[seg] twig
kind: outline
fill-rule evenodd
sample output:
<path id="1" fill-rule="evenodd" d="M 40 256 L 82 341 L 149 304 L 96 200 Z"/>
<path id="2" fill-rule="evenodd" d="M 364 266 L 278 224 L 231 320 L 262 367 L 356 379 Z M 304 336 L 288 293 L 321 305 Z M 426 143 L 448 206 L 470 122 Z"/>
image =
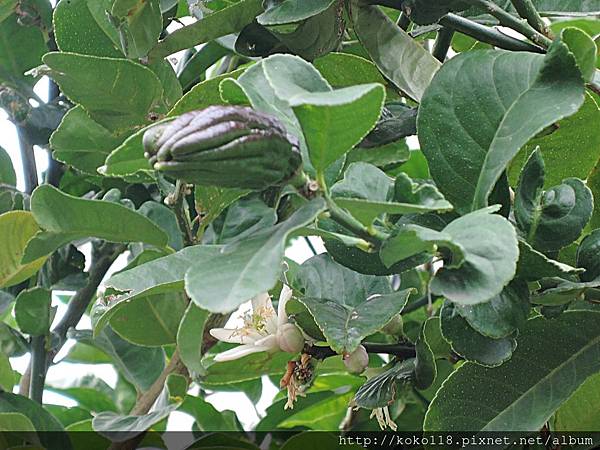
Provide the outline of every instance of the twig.
<path id="1" fill-rule="evenodd" d="M 410 19 L 406 13 L 402 12 L 401 13 L 398 18 L 397 25 L 403 30 L 407 32 L 410 26 Z"/>
<path id="2" fill-rule="evenodd" d="M 402 344 L 390 344 L 368 343 L 365 342 L 360 345 L 363 345 L 368 353 L 375 353 L 388 354 L 404 358 L 410 358 L 415 356 L 415 350 L 414 346 Z M 306 345 L 303 352 L 321 360 L 338 355 L 338 353 L 330 347 L 326 346 L 314 346 Z"/>
<path id="3" fill-rule="evenodd" d="M 44 335 L 31 337 L 31 361 L 29 395 L 30 399 L 41 404 L 43 395 L 47 370 L 46 369 L 46 336 Z"/>
<path id="4" fill-rule="evenodd" d="M 424 295 L 424 296 L 411 303 L 410 303 L 404 307 L 404 308 L 401 312 L 401 314 L 408 314 L 424 306 L 428 305 L 429 301 L 429 297 L 428 295 Z"/>
<path id="5" fill-rule="evenodd" d="M 180 229 L 184 236 L 185 246 L 194 245 L 196 241 L 190 222 L 189 217 L 184 208 L 185 202 L 185 198 L 188 188 L 187 184 L 177 179 L 174 193 L 165 199 L 165 203 L 170 206 L 171 206 L 176 216 Z"/>
<path id="6" fill-rule="evenodd" d="M 438 32 L 432 51 L 432 55 L 437 59 L 443 63 L 445 60 L 451 45 L 452 40 L 454 33 L 454 29 L 447 27 L 442 27 Z"/>
<path id="7" fill-rule="evenodd" d="M 311 251 L 313 255 L 317 255 L 318 253 L 315 248 L 310 239 L 308 236 L 304 236 L 304 239 L 307 245 Z"/>
<path id="8" fill-rule="evenodd" d="M 552 43 L 552 40 L 547 37 L 535 29 L 526 21 L 518 18 L 509 13 L 496 4 L 489 0 L 466 0 L 472 5 L 484 8 L 487 12 L 497 19 L 501 25 L 511 28 L 529 39 L 536 44 L 546 48 Z"/>
<path id="9" fill-rule="evenodd" d="M 25 185 L 25 191 L 30 195 L 38 185 L 38 177 L 33 146 L 30 142 L 26 134 L 26 130 L 22 126 L 17 126 L 17 132 L 21 157 L 23 166 L 24 179 Z"/>
<path id="10" fill-rule="evenodd" d="M 389 237 L 386 233 L 380 231 L 372 227 L 368 228 L 350 214 L 335 204 L 333 200 L 326 195 L 326 201 L 331 219 L 343 226 L 355 234 L 373 245 L 377 248 Z"/>
<path id="11" fill-rule="evenodd" d="M 531 44 L 509 36 L 493 28 L 482 25 L 478 23 L 455 14 L 449 13 L 438 22 L 445 27 L 451 28 L 482 42 L 487 43 L 499 48 L 514 51 L 526 51 L 538 53 L 544 53 L 543 48 Z"/>
<path id="12" fill-rule="evenodd" d="M 545 35 L 551 38 L 551 33 L 546 24 L 542 18 L 531 0 L 511 0 L 514 7 L 517 12 L 522 18 L 526 19 L 529 24 L 536 30 Z"/>

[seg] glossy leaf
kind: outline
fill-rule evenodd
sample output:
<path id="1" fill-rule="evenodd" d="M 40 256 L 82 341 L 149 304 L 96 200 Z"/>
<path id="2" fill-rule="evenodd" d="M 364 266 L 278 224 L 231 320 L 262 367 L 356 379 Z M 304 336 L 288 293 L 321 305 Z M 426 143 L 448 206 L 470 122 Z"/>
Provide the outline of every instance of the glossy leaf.
<path id="1" fill-rule="evenodd" d="M 16 176 L 14 168 L 11 159 L 9 155 L 4 148 L 0 147 L 0 184 L 6 184 L 16 186 Z"/>
<path id="2" fill-rule="evenodd" d="M 501 293 L 494 297 L 489 301 L 485 303 L 473 305 L 464 305 L 456 306 L 456 310 L 469 324 L 474 329 L 485 336 L 495 339 L 499 339 L 507 337 L 511 335 L 521 327 L 526 322 L 529 315 L 530 308 L 529 299 L 529 290 L 526 283 L 515 280 L 503 289 Z"/>
<path id="3" fill-rule="evenodd" d="M 39 227 L 31 213 L 23 211 L 12 211 L 0 215 L 0 286 L 4 287 L 17 284 L 27 279 L 36 273 L 42 266 L 46 259 L 45 255 L 30 262 L 25 264 L 21 262 L 26 247 L 29 240 L 39 231 Z"/>
<path id="4" fill-rule="evenodd" d="M 15 373 L 12 368 L 8 356 L 3 353 L 0 356 L 0 389 L 10 392 L 13 388 L 15 383 Z"/>
<path id="5" fill-rule="evenodd" d="M 33 84 L 33 79 L 25 76 L 25 72 L 39 65 L 42 56 L 47 50 L 43 35 L 39 27 L 33 26 L 25 26 L 18 24 L 17 15 L 13 14 L 1 22 L 0 33 L 0 81 L 14 85 L 20 83 Z M 19 46 L 14 45 L 15 41 L 19 43 Z"/>
<path id="6" fill-rule="evenodd" d="M 494 339 L 483 335 L 474 330 L 464 318 L 458 312 L 455 305 L 447 301 L 443 307 L 440 314 L 442 335 L 450 344 L 453 350 L 467 360 L 489 367 L 499 366 L 511 358 L 512 354 L 518 344 L 513 337 L 507 337 L 498 339 Z"/>
<path id="7" fill-rule="evenodd" d="M 351 11 L 355 31 L 360 41 L 382 73 L 388 78 L 402 91 L 414 100 L 419 101 L 441 64 L 435 58 L 375 6 L 368 5 L 357 0 L 353 0 L 351 4 Z"/>
<path id="8" fill-rule="evenodd" d="M 32 289 L 23 291 L 17 296 L 14 309 L 16 321 L 21 331 L 32 336 L 39 336 L 47 334 L 50 326 L 50 316 L 51 292 L 41 288 L 34 288 Z"/>
<path id="9" fill-rule="evenodd" d="M 389 406 L 396 398 L 398 389 L 397 385 L 410 382 L 415 366 L 415 359 L 408 359 L 397 363 L 371 378 L 362 386 L 358 390 L 353 401 L 353 405 L 363 408 L 370 409 L 380 408 Z"/>
<path id="10" fill-rule="evenodd" d="M 177 334 L 177 343 L 181 359 L 189 370 L 200 374 L 204 370 L 201 362 L 204 339 L 205 325 L 209 316 L 208 312 L 191 303 L 187 308 L 180 323 Z"/>
<path id="11" fill-rule="evenodd" d="M 471 363 L 464 364 L 448 378 L 430 405 L 423 425 L 426 431 L 538 431 L 549 418 L 576 390 L 588 377 L 599 370 L 599 362 L 596 357 L 600 343 L 600 314 L 596 312 L 582 311 L 565 312 L 559 319 L 549 320 L 540 317 L 530 320 L 522 330 L 518 339 L 518 346 L 512 359 L 498 368 L 487 368 Z M 511 390 L 506 389 L 506 379 L 511 380 Z M 474 383 L 474 379 L 485 379 L 485 383 Z"/>
<path id="12" fill-rule="evenodd" d="M 553 123 L 576 112 L 584 101 L 583 81 L 574 58 L 564 43 L 557 41 L 550 48 L 546 56 L 522 52 L 509 52 L 497 50 L 466 52 L 451 60 L 437 74 L 422 100 L 418 117 L 419 140 L 437 186 L 461 214 L 486 206 L 491 191 L 511 160 L 528 140 Z"/>
<path id="13" fill-rule="evenodd" d="M 257 15 L 262 12 L 262 0 L 240 0 L 220 10 L 207 15 L 191 25 L 186 26 L 175 31 L 170 34 L 156 45 L 149 54 L 150 59 L 160 59 L 181 50 L 233 33 L 240 31 L 243 27 L 252 22 Z"/>
<path id="14" fill-rule="evenodd" d="M 518 255 L 518 246 L 515 230 L 507 220 L 500 216 L 492 213 L 496 208 L 489 208 L 474 212 L 453 221 L 440 232 L 415 225 L 404 225 L 399 228 L 395 235 L 388 239 L 382 247 L 380 254 L 383 262 L 388 266 L 397 261 L 425 251 L 432 253 L 439 247 L 449 249 L 453 257 L 444 267 L 438 270 L 430 284 L 431 291 L 461 305 L 471 305 L 486 302 L 501 292 L 515 274 Z"/>
<path id="15" fill-rule="evenodd" d="M 419 184 L 410 179 L 407 175 L 401 174 L 394 180 L 389 177 L 381 170 L 370 164 L 357 162 L 349 165 L 345 172 L 344 178 L 331 187 L 331 193 L 338 205 L 346 209 L 355 217 L 366 225 L 370 225 L 376 217 L 382 214 L 407 214 L 450 211 L 452 207 L 432 184 L 425 183 Z"/>
<path id="16" fill-rule="evenodd" d="M 43 231 L 37 234 L 28 244 L 23 261 L 29 262 L 52 252 L 66 243 L 83 238 L 94 237 L 114 242 L 144 242 L 160 247 L 167 246 L 167 234 L 151 221 L 143 216 L 117 203 L 107 201 L 83 199 L 68 195 L 49 185 L 44 185 L 37 188 L 31 198 L 31 205 L 33 216 Z"/>
<path id="17" fill-rule="evenodd" d="M 515 216 L 519 227 L 527 237 L 527 241 L 534 247 L 542 251 L 558 250 L 574 241 L 578 238 L 591 217 L 593 209 L 593 197 L 591 192 L 583 182 L 576 178 L 570 178 L 563 180 L 562 184 L 543 190 L 545 170 L 544 161 L 539 151 L 534 151 L 522 171 L 515 197 Z"/>
<path id="18" fill-rule="evenodd" d="M 270 2 L 269 7 L 261 14 L 257 18 L 258 23 L 265 25 L 274 25 L 299 22 L 326 10 L 335 0 L 311 0 L 300 2 L 293 0 L 283 0 L 281 1 Z"/>
<path id="19" fill-rule="evenodd" d="M 415 360 L 415 370 L 414 374 L 415 386 L 419 389 L 423 390 L 429 388 L 435 381 L 437 374 L 437 370 L 434 353 L 429 343 L 425 334 L 425 324 L 421 330 L 415 346 L 416 355 Z"/>
<path id="20" fill-rule="evenodd" d="M 301 300 L 309 310 L 333 349 L 339 353 L 351 353 L 358 347 L 363 339 L 379 330 L 403 309 L 412 290 L 406 290 L 388 294 L 374 295 L 358 303 L 346 303 L 346 299 L 339 297 L 333 299 L 304 297 Z"/>
<path id="21" fill-rule="evenodd" d="M 164 112 L 165 106 L 161 104 L 163 89 L 159 78 L 148 68 L 129 60 L 100 57 L 63 52 L 54 52 L 44 55 L 43 62 L 49 67 L 49 74 L 60 87 L 62 92 L 71 100 L 81 105 L 96 122 L 112 131 L 120 131 L 148 123 L 148 115 L 152 112 Z M 97 96 L 90 86 L 103 92 L 103 96 Z M 123 99 L 130 99 L 126 103 Z"/>
<path id="22" fill-rule="evenodd" d="M 600 418 L 600 410 L 597 403 L 600 399 L 600 375 L 598 373 L 589 377 L 561 407 L 556 411 L 553 422 L 553 429 L 559 432 L 568 432 L 594 430 Z"/>
<path id="23" fill-rule="evenodd" d="M 145 57 L 150 50 L 155 46 L 162 31 L 163 26 L 159 0 L 115 0 L 113 4 L 110 12 L 112 20 L 118 24 L 117 27 L 123 40 L 121 44 L 126 55 L 131 59 Z"/>
<path id="24" fill-rule="evenodd" d="M 315 199 L 296 211 L 290 218 L 274 227 L 260 232 L 244 240 L 228 246 L 220 253 L 210 260 L 201 260 L 194 264 L 186 274 L 185 279 L 186 290 L 191 299 L 199 306 L 213 312 L 229 312 L 259 293 L 266 292 L 275 285 L 283 259 L 286 240 L 290 233 L 312 222 L 324 208 L 323 199 Z"/>
<path id="25" fill-rule="evenodd" d="M 535 250 L 523 240 L 519 239 L 519 259 L 517 265 L 517 276 L 527 281 L 536 281 L 545 278 L 560 277 L 562 278 L 578 274 L 583 270 L 575 268 L 563 263 L 551 259 L 542 253 Z"/>
<path id="26" fill-rule="evenodd" d="M 599 277 L 600 277 L 600 229 L 596 229 L 584 238 L 578 248 L 576 257 L 578 267 L 584 268 L 585 272 L 580 276 L 583 281 L 591 281 Z"/>
<path id="27" fill-rule="evenodd" d="M 209 260 L 220 254 L 222 246 L 192 246 L 183 249 L 177 253 L 153 260 L 114 275 L 105 283 L 107 304 L 96 304 L 94 308 L 94 330 L 97 334 L 118 310 L 125 305 L 139 300 L 144 302 L 146 298 L 157 295 L 177 293 L 183 291 L 185 272 L 195 263 L 204 259 Z"/>

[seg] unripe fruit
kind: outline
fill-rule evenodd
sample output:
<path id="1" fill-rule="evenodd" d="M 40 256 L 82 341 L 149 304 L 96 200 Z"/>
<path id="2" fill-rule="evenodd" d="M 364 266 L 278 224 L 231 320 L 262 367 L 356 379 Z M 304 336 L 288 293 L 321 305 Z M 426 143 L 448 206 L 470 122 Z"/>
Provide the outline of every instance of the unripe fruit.
<path id="1" fill-rule="evenodd" d="M 344 364 L 349 372 L 359 374 L 365 370 L 368 365 L 369 361 L 369 357 L 367 352 L 364 346 L 359 345 L 355 351 L 349 354 L 345 354 L 343 357 Z"/>
<path id="2" fill-rule="evenodd" d="M 291 178 L 300 167 L 302 161 L 296 138 L 288 135 L 283 124 L 275 117 L 255 111 L 251 108 L 236 106 L 212 106 L 205 109 L 186 113 L 171 122 L 161 123 L 147 130 L 144 135 L 143 142 L 146 157 L 155 169 L 173 177 L 194 184 L 262 190 L 270 186 L 281 184 Z"/>
<path id="3" fill-rule="evenodd" d="M 290 353 L 298 353 L 303 349 L 305 341 L 301 331 L 297 326 L 291 323 L 287 323 L 278 328 L 276 335 L 278 344 L 281 350 Z"/>

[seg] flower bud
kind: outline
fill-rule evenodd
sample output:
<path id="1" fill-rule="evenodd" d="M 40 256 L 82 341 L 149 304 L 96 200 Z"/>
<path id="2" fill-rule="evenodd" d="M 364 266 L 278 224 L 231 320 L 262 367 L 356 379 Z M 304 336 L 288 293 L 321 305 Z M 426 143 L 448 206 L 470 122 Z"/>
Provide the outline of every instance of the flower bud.
<path id="1" fill-rule="evenodd" d="M 277 341 L 280 348 L 283 351 L 291 353 L 298 353 L 303 349 L 305 340 L 299 328 L 295 325 L 291 323 L 284 323 L 277 331 Z"/>
<path id="2" fill-rule="evenodd" d="M 343 357 L 343 361 L 347 369 L 351 373 L 361 374 L 365 370 L 368 365 L 369 361 L 369 357 L 367 352 L 364 346 L 359 345 L 357 349 L 353 352 L 349 354 L 345 354 Z"/>

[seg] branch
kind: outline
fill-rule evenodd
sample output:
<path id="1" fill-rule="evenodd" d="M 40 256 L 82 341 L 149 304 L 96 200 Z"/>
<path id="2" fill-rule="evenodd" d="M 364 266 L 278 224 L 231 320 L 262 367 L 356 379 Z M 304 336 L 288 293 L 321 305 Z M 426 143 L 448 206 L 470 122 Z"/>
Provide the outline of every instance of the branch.
<path id="1" fill-rule="evenodd" d="M 536 30 L 524 20 L 515 17 L 500 7 L 496 4 L 489 0 L 467 0 L 470 4 L 484 8 L 486 11 L 497 19 L 501 25 L 511 28 L 520 33 L 536 44 L 546 48 L 552 43 L 552 40 Z"/>
<path id="2" fill-rule="evenodd" d="M 490 44 L 496 47 L 512 51 L 527 51 L 537 53 L 544 53 L 543 48 L 525 42 L 507 35 L 493 28 L 482 25 L 478 23 L 455 14 L 449 13 L 438 22 L 445 27 L 451 28 L 482 42 Z"/>
<path id="3" fill-rule="evenodd" d="M 369 343 L 365 342 L 360 345 L 363 345 L 368 353 L 377 353 L 388 354 L 404 358 L 410 358 L 416 355 L 414 346 L 402 344 L 389 344 Z M 320 346 L 314 346 L 306 345 L 303 352 L 321 360 L 338 355 L 338 353 L 330 347 Z"/>
<path id="4" fill-rule="evenodd" d="M 454 30 L 449 27 L 443 27 L 438 31 L 437 35 L 432 52 L 432 55 L 441 62 L 443 63 L 445 60 L 451 45 L 452 39 L 454 34 Z"/>
<path id="5" fill-rule="evenodd" d="M 531 0 L 511 0 L 512 3 L 518 14 L 528 22 L 533 28 L 546 36 L 551 37 L 550 31 L 534 5 Z"/>
<path id="6" fill-rule="evenodd" d="M 44 335 L 31 337 L 31 358 L 29 374 L 29 398 L 38 403 L 42 404 L 43 393 L 44 389 L 47 370 L 46 367 L 47 356 L 46 349 L 46 336 Z"/>
<path id="7" fill-rule="evenodd" d="M 23 127 L 16 125 L 22 162 L 25 185 L 25 191 L 30 195 L 38 185 L 38 177 L 33 146 L 27 137 L 25 129 Z"/>

